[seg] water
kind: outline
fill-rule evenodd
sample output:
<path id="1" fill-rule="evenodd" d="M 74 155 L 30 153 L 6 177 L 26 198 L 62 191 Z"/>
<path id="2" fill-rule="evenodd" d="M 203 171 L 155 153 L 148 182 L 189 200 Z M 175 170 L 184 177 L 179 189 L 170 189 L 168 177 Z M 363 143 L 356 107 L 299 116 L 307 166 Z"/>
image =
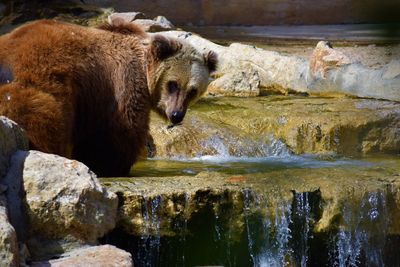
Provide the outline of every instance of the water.
<path id="1" fill-rule="evenodd" d="M 159 177 L 161 185 L 163 177 L 176 176 L 188 177 L 204 172 L 217 172 L 223 175 L 244 175 L 246 181 L 239 192 L 226 191 L 220 195 L 216 195 L 207 188 L 194 194 L 178 193 L 165 200 L 162 196 L 144 197 L 141 202 L 144 233 L 140 236 L 130 235 L 119 228 L 105 238 L 105 242 L 116 245 L 132 253 L 136 266 L 261 266 L 265 267 L 292 266 L 338 266 L 400 266 L 400 256 L 397 250 L 400 245 L 400 237 L 394 229 L 399 211 L 396 200 L 397 189 L 386 176 L 399 174 L 399 157 L 349 159 L 332 155 L 315 156 L 307 155 L 294 155 L 279 141 L 271 139 L 264 146 L 254 143 L 261 155 L 254 157 L 243 153 L 239 156 L 227 149 L 226 140 L 215 138 L 208 140 L 207 145 L 212 145 L 217 153 L 213 155 L 201 155 L 190 158 L 150 159 L 135 166 L 134 174 L 139 177 Z M 336 201 L 342 201 L 329 221 L 329 227 L 317 230 L 325 213 L 330 213 L 329 206 Z M 180 210 L 172 217 L 165 217 L 165 210 L 173 199 L 179 198 Z M 169 234 L 164 234 L 161 228 L 172 224 Z M 336 200 L 334 190 L 345 196 Z M 382 180 L 382 186 L 375 187 L 376 181 Z M 353 179 L 359 179 L 355 184 L 347 183 Z M 309 190 L 309 184 L 315 185 L 313 190 Z M 331 186 L 334 193 L 329 194 Z"/>
<path id="2" fill-rule="evenodd" d="M 136 260 L 141 263 L 141 266 L 151 267 L 152 266 L 156 266 L 160 251 L 160 221 L 158 215 L 158 209 L 162 200 L 159 196 L 155 198 L 150 200 L 145 198 L 143 199 L 142 210 L 142 216 L 146 225 L 146 229 L 144 234 L 139 238 L 138 243 L 138 248 L 136 256 Z"/>
<path id="3" fill-rule="evenodd" d="M 133 168 L 132 175 L 136 177 L 165 176 L 196 175 L 201 172 L 219 172 L 229 174 L 241 174 L 262 173 L 284 169 L 294 169 L 298 168 L 307 169 L 313 169 L 325 167 L 329 168 L 342 167 L 351 168 L 355 166 L 364 166 L 366 167 L 374 165 L 375 163 L 366 159 L 355 159 L 337 158 L 321 159 L 317 157 L 305 155 L 301 156 L 282 156 L 256 157 L 214 156 L 204 156 L 187 159 L 163 159 L 155 158 L 140 162 Z"/>
<path id="4" fill-rule="evenodd" d="M 331 241 L 332 248 L 331 265 L 341 267 L 348 266 L 358 266 L 362 265 L 371 266 L 385 266 L 384 255 L 385 244 L 387 235 L 387 230 L 390 223 L 388 220 L 389 216 L 386 207 L 386 192 L 378 191 L 376 192 L 368 192 L 363 198 L 359 206 L 346 206 L 344 212 L 344 219 L 343 226 L 347 226 L 352 231 L 345 231 L 341 229 L 334 235 Z"/>
<path id="5" fill-rule="evenodd" d="M 334 154 L 324 155 L 294 155 L 286 145 L 281 141 L 268 136 L 259 140 L 232 140 L 228 137 L 223 139 L 217 135 L 213 135 L 202 143 L 205 151 L 214 151 L 214 154 L 210 154 L 200 155 L 189 158 L 184 156 L 167 158 L 152 158 L 146 161 L 139 162 L 133 167 L 132 176 L 140 177 L 157 176 L 195 175 L 201 172 L 219 172 L 231 174 L 261 173 L 280 169 L 301 168 L 342 167 L 346 166 L 350 168 L 354 166 L 371 166 L 373 163 L 363 160 L 336 157 Z M 235 150 L 230 149 L 234 146 Z"/>
<path id="6" fill-rule="evenodd" d="M 321 215 L 321 191 L 305 192 L 292 192 L 293 196 L 291 201 L 269 198 L 254 192 L 250 189 L 245 189 L 240 193 L 243 204 L 240 215 L 235 208 L 222 199 L 215 200 L 220 205 L 217 209 L 210 203 L 200 209 L 188 219 L 185 214 L 191 202 L 187 198 L 182 214 L 173 223 L 176 235 L 160 235 L 160 226 L 166 219 L 156 215 L 162 213 L 162 198 L 143 199 L 142 214 L 149 231 L 141 236 L 132 236 L 120 230 L 116 230 L 107 237 L 106 241 L 133 253 L 135 266 L 274 266 L 399 266 L 400 258 L 399 254 L 387 256 L 391 248 L 396 250 L 400 244 L 400 238 L 394 239 L 388 232 L 390 221 L 386 200 L 392 193 L 383 191 L 367 192 L 359 202 L 350 201 L 341 209 L 342 219 L 333 228 L 323 233 L 313 231 Z M 241 232 L 232 225 L 237 222 L 237 217 L 241 217 Z"/>

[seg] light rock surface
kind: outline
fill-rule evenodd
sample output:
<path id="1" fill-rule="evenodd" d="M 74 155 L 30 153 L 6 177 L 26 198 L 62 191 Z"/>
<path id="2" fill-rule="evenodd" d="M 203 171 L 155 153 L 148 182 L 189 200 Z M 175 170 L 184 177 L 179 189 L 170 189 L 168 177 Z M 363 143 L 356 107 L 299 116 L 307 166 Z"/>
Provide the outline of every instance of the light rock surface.
<path id="1" fill-rule="evenodd" d="M 207 90 L 209 94 L 215 95 L 232 96 L 240 97 L 243 96 L 260 96 L 260 76 L 257 70 L 256 70 L 249 66 L 249 70 L 243 71 L 230 72 L 220 78 L 210 83 Z"/>
<path id="2" fill-rule="evenodd" d="M 384 79 L 394 79 L 400 76 L 400 61 L 398 60 L 392 60 L 388 65 L 386 71 L 383 76 Z"/>
<path id="3" fill-rule="evenodd" d="M 153 19 L 153 20 L 161 24 L 162 26 L 163 24 L 165 28 L 174 29 L 175 27 L 166 17 L 162 16 L 158 16 Z"/>
<path id="4" fill-rule="evenodd" d="M 13 157 L 15 165 L 23 167 L 23 187 L 26 193 L 25 202 L 25 208 L 28 221 L 28 246 L 33 254 L 33 258 L 45 258 L 50 255 L 62 252 L 69 249 L 77 244 L 86 243 L 94 244 L 101 237 L 110 230 L 114 228 L 117 208 L 117 198 L 115 194 L 109 192 L 100 185 L 95 175 L 86 166 L 79 162 L 54 155 L 43 153 L 36 151 L 18 152 Z"/>
<path id="5" fill-rule="evenodd" d="M 128 12 L 124 13 L 114 13 L 108 16 L 108 22 L 112 25 L 114 21 L 119 20 L 123 20 L 127 22 L 132 22 L 141 26 L 142 29 L 147 32 L 154 32 L 167 31 L 174 30 L 175 28 L 173 24 L 166 18 L 162 16 L 158 16 L 152 20 L 151 19 L 147 19 L 143 13 L 139 12 Z"/>
<path id="6" fill-rule="evenodd" d="M 341 94 L 362 97 L 400 101 L 400 76 L 398 72 L 398 60 L 380 68 L 368 68 L 360 64 L 355 60 L 321 43 L 317 46 L 314 59 L 310 62 L 297 56 L 287 56 L 274 52 L 268 51 L 252 46 L 234 43 L 227 47 L 218 45 L 196 35 L 190 33 L 178 31 L 169 31 L 162 34 L 186 40 L 201 51 L 214 50 L 218 55 L 219 61 L 217 71 L 214 75 L 218 80 L 211 84 L 211 90 L 216 91 L 216 84 L 222 86 L 221 91 L 226 91 L 223 82 L 231 78 L 224 78 L 225 75 L 233 75 L 240 72 L 245 73 L 249 68 L 257 70 L 260 78 L 260 94 L 271 93 L 305 93 L 323 95 Z M 248 84 L 247 91 L 248 96 L 253 95 L 252 87 Z M 252 74 L 251 71 L 242 84 L 247 80 L 251 80 Z M 240 96 L 246 96 L 243 92 Z M 220 83 L 218 79 L 223 79 Z M 232 95 L 231 91 L 228 95 Z"/>
<path id="7" fill-rule="evenodd" d="M 133 267 L 133 262 L 131 254 L 115 247 L 110 245 L 105 245 L 101 246 L 97 246 L 85 248 L 77 249 L 68 253 L 61 255 L 60 259 L 38 262 L 31 263 L 31 267 Z"/>
<path id="8" fill-rule="evenodd" d="M 124 12 L 120 13 L 114 13 L 109 15 L 108 17 L 108 21 L 111 25 L 115 19 L 123 19 L 124 21 L 131 22 L 137 19 L 146 19 L 146 15 L 141 12 Z"/>
<path id="9" fill-rule="evenodd" d="M 315 48 L 311 57 L 310 62 L 310 70 L 314 76 L 318 76 L 325 78 L 327 72 L 331 69 L 337 68 L 341 66 L 347 65 L 356 62 L 352 62 L 351 59 L 341 52 L 334 49 L 332 47 L 328 42 L 320 41 Z"/>

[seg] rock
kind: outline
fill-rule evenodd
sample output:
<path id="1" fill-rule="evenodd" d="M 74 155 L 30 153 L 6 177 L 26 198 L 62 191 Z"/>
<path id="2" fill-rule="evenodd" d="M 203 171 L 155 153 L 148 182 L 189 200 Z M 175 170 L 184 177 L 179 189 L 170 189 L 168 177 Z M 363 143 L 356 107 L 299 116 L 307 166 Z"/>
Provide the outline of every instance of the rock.
<path id="1" fill-rule="evenodd" d="M 108 16 L 108 21 L 111 25 L 115 19 L 121 19 L 127 22 L 131 22 L 137 19 L 146 19 L 146 17 L 144 13 L 140 12 L 124 12 L 120 13 L 113 13 Z"/>
<path id="2" fill-rule="evenodd" d="M 18 126 L 18 125 L 4 116 L 0 116 L 0 182 L 2 177 L 6 174 L 9 163 L 10 158 L 13 153 L 17 150 L 28 150 L 28 141 L 23 132 Z"/>
<path id="3" fill-rule="evenodd" d="M 162 16 L 157 16 L 157 17 L 153 19 L 153 20 L 162 25 L 164 25 L 164 28 L 174 29 L 175 28 L 174 26 L 166 17 Z"/>
<path id="4" fill-rule="evenodd" d="M 18 152 L 13 156 L 14 164 L 23 166 L 23 186 L 26 193 L 25 202 L 26 215 L 28 219 L 28 246 L 34 258 L 45 258 L 72 248 L 77 244 L 88 243 L 93 244 L 108 231 L 114 228 L 118 201 L 116 195 L 109 192 L 100 185 L 94 173 L 81 163 L 54 155 L 47 154 L 36 151 Z"/>
<path id="5" fill-rule="evenodd" d="M 8 218 L 7 204 L 6 197 L 0 192 L 0 266 L 9 266 L 13 267 L 19 266 L 19 253 L 17 236 L 16 232 L 14 228 L 11 224 Z"/>
<path id="6" fill-rule="evenodd" d="M 210 83 L 208 90 L 207 88 L 208 93 L 217 96 L 230 96 L 243 97 L 260 96 L 260 78 L 257 70 L 255 70 L 250 67 L 246 72 L 242 71 L 232 72 L 226 74 Z"/>
<path id="7" fill-rule="evenodd" d="M 330 43 L 325 41 L 320 41 L 314 50 L 310 60 L 310 70 L 313 75 L 316 76 L 320 75 L 320 77 L 325 78 L 326 72 L 331 69 L 336 68 L 353 63 L 350 58 L 345 55 L 341 52 L 333 49 Z"/>
<path id="8" fill-rule="evenodd" d="M 228 74 L 232 77 L 235 73 L 246 72 L 251 67 L 258 72 L 260 79 L 260 94 L 278 93 L 283 94 L 294 93 L 332 96 L 340 94 L 362 97 L 400 101 L 400 90 L 399 92 L 400 77 L 397 73 L 395 66 L 383 66 L 379 68 L 368 68 L 337 51 L 328 47 L 324 42 L 319 43 L 311 63 L 306 60 L 296 56 L 288 56 L 247 45 L 233 43 L 228 47 L 217 45 L 196 35 L 179 31 L 169 31 L 162 34 L 186 40 L 201 51 L 214 50 L 217 54 L 219 59 L 217 71 L 214 76 L 218 78 Z M 252 73 L 248 72 L 247 79 L 251 80 Z"/>
<path id="9" fill-rule="evenodd" d="M 18 125 L 4 116 L 0 116 L 0 262 L 2 266 L 19 266 L 19 253 L 17 233 L 14 227 L 11 223 L 12 221 L 9 217 L 9 213 L 10 205 L 8 196 L 9 192 L 13 190 L 7 182 L 6 173 L 7 175 L 10 164 L 10 159 L 14 152 L 19 149 L 28 150 L 28 142 L 24 134 L 22 129 L 18 127 Z"/>
<path id="10" fill-rule="evenodd" d="M 117 193 L 124 204 L 119 208 L 118 219 L 118 226 L 123 228 L 127 233 L 140 236 L 151 235 L 168 236 L 172 236 L 177 234 L 176 230 L 180 231 L 180 229 L 174 229 L 173 222 L 182 219 L 190 219 L 191 216 L 210 204 L 213 210 L 218 210 L 223 208 L 222 203 L 235 203 L 239 202 L 235 209 L 241 210 L 240 202 L 242 198 L 240 187 L 234 184 L 226 184 L 224 178 L 219 179 L 215 179 L 215 174 L 202 173 L 194 177 L 164 177 L 162 186 L 159 182 L 159 178 L 147 177 L 143 179 L 139 178 L 134 180 L 113 178 L 109 180 L 102 180 L 103 185 L 107 186 L 111 191 Z"/>
<path id="11" fill-rule="evenodd" d="M 335 153 L 340 155 L 353 156 L 380 152 L 387 153 L 398 153 L 400 146 L 400 104 L 395 102 L 375 100 L 362 100 L 346 98 L 327 98 L 270 96 L 264 97 L 243 99 L 229 98 L 204 98 L 189 110 L 182 125 L 167 129 L 165 122 L 156 116 L 151 118 L 150 132 L 153 138 L 155 157 L 164 158 L 183 157 L 187 158 L 208 155 L 235 156 L 261 156 L 288 155 L 291 151 L 296 154 L 310 153 L 315 154 Z"/>
<path id="12" fill-rule="evenodd" d="M 219 229 L 229 230 L 229 236 L 234 240 L 239 239 L 246 227 L 246 219 L 254 215 L 264 217 L 259 221 L 276 223 L 276 216 L 289 216 L 300 196 L 309 196 L 316 203 L 310 203 L 311 231 L 317 233 L 333 231 L 339 227 L 352 231 L 360 224 L 366 223 L 370 217 L 360 217 L 360 211 L 367 213 L 369 209 L 376 210 L 380 220 L 384 220 L 383 228 L 372 234 L 383 233 L 387 236 L 400 234 L 400 199 L 398 195 L 400 189 L 399 158 L 390 161 L 359 164 L 354 162 L 349 165 L 322 166 L 311 169 L 301 167 L 267 171 L 263 173 L 256 173 L 237 175 L 210 172 L 200 173 L 195 176 L 139 177 L 132 179 L 101 179 L 102 183 L 121 197 L 118 225 L 127 233 L 139 237 L 151 235 L 157 237 L 180 235 L 187 231 L 187 238 L 203 233 L 198 228 L 200 214 L 213 214 L 218 220 Z M 373 203 L 366 205 L 364 201 L 371 201 L 374 196 L 383 201 L 390 199 L 385 205 L 375 207 Z M 181 167 L 178 163 L 168 162 L 168 168 Z M 347 221 L 348 216 L 356 216 L 355 220 Z M 288 214 L 279 214 L 283 209 L 287 210 Z M 124 235 L 124 243 L 129 236 Z M 375 227 L 367 229 L 374 232 Z M 151 166 L 158 163 L 150 162 Z"/>
<path id="13" fill-rule="evenodd" d="M 387 68 L 383 76 L 384 79 L 392 79 L 396 78 L 400 76 L 400 60 L 392 60 L 387 66 Z"/>
<path id="14" fill-rule="evenodd" d="M 96 246 L 78 249 L 72 251 L 68 253 L 61 255 L 61 258 L 53 260 L 39 262 L 35 262 L 30 265 L 32 267 L 93 267 L 102 266 L 129 267 L 133 267 L 133 263 L 131 254 L 115 247 L 110 245 L 104 245 L 100 246 Z"/>
<path id="15" fill-rule="evenodd" d="M 279 140 L 274 139 L 272 134 L 267 134 L 264 136 L 252 135 L 230 126 L 229 124 L 221 125 L 203 117 L 199 117 L 188 114 L 186 120 L 182 125 L 171 128 L 167 128 L 164 122 L 155 116 L 152 117 L 152 123 L 150 127 L 150 131 L 154 142 L 150 146 L 153 152 L 152 157 L 175 159 L 196 157 L 212 155 L 217 155 L 225 157 L 234 156 L 260 156 L 258 157 L 266 156 L 289 155 L 290 151 L 284 143 Z M 233 121 L 237 117 L 232 117 Z"/>
<path id="16" fill-rule="evenodd" d="M 155 32 L 166 31 L 175 29 L 175 28 L 171 22 L 164 17 L 162 16 L 157 16 L 154 20 L 146 19 L 146 18 L 143 13 L 137 12 L 129 12 L 127 13 L 114 13 L 109 16 L 108 17 L 108 21 L 111 25 L 115 20 L 121 19 L 127 22 L 133 22 L 136 24 L 140 25 L 144 31 L 149 32 Z"/>
<path id="17" fill-rule="evenodd" d="M 0 186 L 2 189 L 0 196 L 2 199 L 2 203 L 1 207 L 2 211 L 2 236 L 5 248 L 1 250 L 5 253 L 2 257 L 8 257 L 8 259 L 4 259 L 4 261 L 9 261 L 10 264 L 16 264 L 18 256 L 18 243 L 17 238 L 23 238 L 23 233 L 22 232 L 25 226 L 23 223 L 21 195 L 21 179 L 17 178 L 21 176 L 14 176 L 13 165 L 11 159 L 13 154 L 18 150 L 28 150 L 28 141 L 22 129 L 15 123 L 4 116 L 0 116 Z"/>
<path id="18" fill-rule="evenodd" d="M 156 32 L 172 30 L 174 29 L 173 25 L 169 23 L 170 24 L 163 22 L 165 21 L 156 21 L 148 19 L 136 19 L 134 22 L 134 23 L 139 25 L 142 27 L 144 31 L 149 32 Z"/>

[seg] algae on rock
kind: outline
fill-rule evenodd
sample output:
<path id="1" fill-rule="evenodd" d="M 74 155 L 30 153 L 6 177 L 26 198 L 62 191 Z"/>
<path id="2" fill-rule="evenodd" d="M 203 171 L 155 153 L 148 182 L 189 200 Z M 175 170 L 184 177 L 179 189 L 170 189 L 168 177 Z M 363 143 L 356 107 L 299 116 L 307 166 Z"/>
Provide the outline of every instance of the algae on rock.
<path id="1" fill-rule="evenodd" d="M 171 128 L 167 128 L 165 123 L 158 117 L 152 116 L 150 131 L 152 138 L 152 151 L 154 156 L 163 158 L 190 157 L 209 155 L 234 156 L 265 156 L 288 155 L 290 150 L 296 154 L 319 154 L 334 153 L 347 156 L 363 155 L 380 152 L 389 153 L 398 153 L 400 149 L 400 104 L 390 101 L 344 98 L 287 97 L 277 96 L 253 98 L 205 98 L 190 109 L 182 125 Z"/>
<path id="2" fill-rule="evenodd" d="M 384 262 L 385 243 L 400 236 L 400 197 L 399 159 L 394 159 L 374 164 L 374 160 L 366 165 L 312 168 L 289 168 L 259 173 L 239 175 L 230 175 L 222 173 L 201 173 L 196 176 L 150 177 L 137 177 L 126 179 L 110 178 L 102 179 L 102 183 L 119 196 L 120 202 L 117 227 L 131 239 L 154 240 L 150 244 L 155 250 L 164 243 L 159 240 L 186 240 L 188 246 L 197 247 L 188 240 L 202 240 L 203 231 L 207 229 L 216 235 L 214 242 L 222 246 L 220 242 L 233 248 L 242 242 L 249 242 L 248 247 L 252 252 L 254 262 L 265 262 L 264 256 L 269 255 L 280 262 L 286 259 L 297 264 L 308 257 L 315 257 L 321 247 L 332 253 L 340 253 L 332 256 L 334 261 L 347 256 L 334 250 L 349 246 L 355 250 L 352 256 L 358 261 L 364 252 L 369 249 L 379 262 Z M 375 264 L 372 256 L 362 260 Z M 259 247 L 254 244 L 273 244 Z M 330 256 L 325 255 L 325 264 Z M 162 251 L 170 251 L 164 247 Z M 265 234 L 257 235 L 258 231 Z"/>

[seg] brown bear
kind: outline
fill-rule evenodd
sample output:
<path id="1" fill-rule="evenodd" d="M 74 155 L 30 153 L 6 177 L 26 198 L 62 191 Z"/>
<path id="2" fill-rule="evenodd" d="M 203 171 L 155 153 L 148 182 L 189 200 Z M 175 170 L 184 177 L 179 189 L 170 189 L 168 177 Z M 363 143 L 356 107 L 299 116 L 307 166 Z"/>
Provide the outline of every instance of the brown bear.
<path id="1" fill-rule="evenodd" d="M 96 28 L 90 28 L 48 20 L 41 20 L 22 26 L 7 34 L 0 37 L 0 114 L 11 118 L 25 129 L 32 149 L 57 154 L 82 161 L 100 176 L 127 176 L 145 143 L 149 127 L 149 116 L 151 108 L 174 124 L 181 122 L 186 112 L 188 105 L 205 92 L 209 77 L 209 73 L 215 69 L 216 57 L 214 53 L 202 54 L 186 42 L 157 35 L 147 35 L 136 25 L 119 21 Z"/>

